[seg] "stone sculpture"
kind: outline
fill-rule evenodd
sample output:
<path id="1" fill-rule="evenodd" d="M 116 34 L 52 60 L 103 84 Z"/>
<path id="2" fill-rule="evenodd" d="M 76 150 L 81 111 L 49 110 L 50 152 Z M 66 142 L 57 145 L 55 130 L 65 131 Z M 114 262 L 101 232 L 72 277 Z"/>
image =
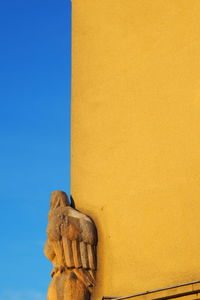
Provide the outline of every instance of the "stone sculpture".
<path id="1" fill-rule="evenodd" d="M 53 269 L 51 273 L 52 280 L 49 286 L 47 300 L 89 300 L 93 288 L 95 284 L 95 276 L 97 264 L 96 260 L 97 232 L 94 222 L 86 215 L 71 207 L 67 195 L 61 191 L 54 191 L 51 196 L 50 209 L 48 216 L 47 237 L 48 235 L 44 250 L 45 255 L 53 263 Z"/>

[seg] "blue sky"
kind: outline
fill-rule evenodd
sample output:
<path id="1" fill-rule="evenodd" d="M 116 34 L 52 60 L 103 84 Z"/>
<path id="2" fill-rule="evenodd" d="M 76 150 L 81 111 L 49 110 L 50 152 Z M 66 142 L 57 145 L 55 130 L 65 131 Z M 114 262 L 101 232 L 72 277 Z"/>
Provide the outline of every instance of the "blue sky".
<path id="1" fill-rule="evenodd" d="M 43 246 L 46 238 L 47 212 L 48 214 L 50 192 L 57 189 L 64 190 L 69 194 L 70 120 L 70 80 L 71 48 L 70 44 L 71 34 L 71 0 L 0 0 L 0 134 L 0 191 L 1 209 L 0 228 L 1 244 L 0 248 L 1 260 L 0 285 L 0 300 L 46 300 L 46 293 L 50 278 L 49 274 L 51 265 L 43 254 Z"/>

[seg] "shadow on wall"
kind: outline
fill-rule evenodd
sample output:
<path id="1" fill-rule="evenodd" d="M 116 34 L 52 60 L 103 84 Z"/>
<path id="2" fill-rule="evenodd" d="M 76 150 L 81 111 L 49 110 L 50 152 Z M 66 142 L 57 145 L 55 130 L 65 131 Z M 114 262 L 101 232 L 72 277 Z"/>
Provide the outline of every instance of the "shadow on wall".
<path id="1" fill-rule="evenodd" d="M 72 208 L 76 209 L 74 200 L 72 196 L 73 195 L 70 195 L 70 199 L 71 205 Z"/>

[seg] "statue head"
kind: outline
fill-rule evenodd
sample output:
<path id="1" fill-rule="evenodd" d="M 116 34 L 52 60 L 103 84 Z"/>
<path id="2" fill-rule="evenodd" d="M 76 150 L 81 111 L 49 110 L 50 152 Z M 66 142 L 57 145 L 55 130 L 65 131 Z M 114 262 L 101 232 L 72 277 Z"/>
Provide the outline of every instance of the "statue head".
<path id="1" fill-rule="evenodd" d="M 62 191 L 54 191 L 51 193 L 50 208 L 51 209 L 55 209 L 59 207 L 71 206 L 70 205 L 70 203 L 68 197 L 66 193 Z"/>

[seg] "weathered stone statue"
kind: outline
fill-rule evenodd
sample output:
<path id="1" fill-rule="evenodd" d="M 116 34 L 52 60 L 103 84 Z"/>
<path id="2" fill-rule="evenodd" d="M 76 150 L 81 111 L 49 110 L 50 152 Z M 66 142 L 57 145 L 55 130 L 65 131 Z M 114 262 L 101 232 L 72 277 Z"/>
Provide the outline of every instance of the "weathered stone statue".
<path id="1" fill-rule="evenodd" d="M 48 216 L 47 237 L 48 235 L 44 250 L 45 255 L 53 264 L 53 269 L 51 273 L 52 280 L 49 286 L 47 300 L 89 300 L 92 289 L 95 284 L 96 258 L 97 234 L 96 228 L 94 222 L 87 216 L 77 210 L 70 207 L 69 201 L 67 196 L 64 192 L 56 191 L 51 194 L 50 210 Z"/>

